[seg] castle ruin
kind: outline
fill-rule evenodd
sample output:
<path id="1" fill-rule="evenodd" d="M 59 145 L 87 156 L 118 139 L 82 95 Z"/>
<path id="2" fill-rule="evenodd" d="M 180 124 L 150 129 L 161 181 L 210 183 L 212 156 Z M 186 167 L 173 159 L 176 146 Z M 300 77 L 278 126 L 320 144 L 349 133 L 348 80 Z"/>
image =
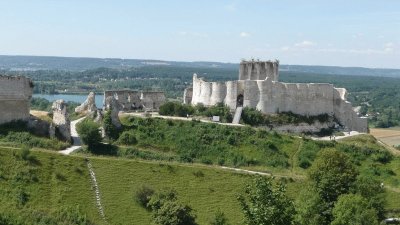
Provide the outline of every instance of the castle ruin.
<path id="1" fill-rule="evenodd" d="M 32 96 L 33 90 L 33 85 L 32 81 L 28 78 L 20 76 L 15 77 L 11 76 L 0 76 L 0 124 L 10 122 L 14 120 L 28 120 L 30 116 L 30 100 Z"/>
<path id="2" fill-rule="evenodd" d="M 336 118 L 340 124 L 348 130 L 363 132 L 368 132 L 367 118 L 358 117 L 357 113 L 353 109 L 351 103 L 347 101 L 347 91 L 343 88 L 335 88 L 332 84 L 324 83 L 287 83 L 279 82 L 279 61 L 243 61 L 240 63 L 239 76 L 239 80 L 223 82 L 207 82 L 193 74 L 193 87 L 185 90 L 184 101 L 193 105 L 201 103 L 208 107 L 220 103 L 224 103 L 233 111 L 247 107 L 255 108 L 266 114 L 273 114 L 281 112 L 290 112 L 302 115 L 313 116 L 323 114 L 327 114 Z"/>
<path id="3" fill-rule="evenodd" d="M 120 106 L 119 108 L 123 111 L 138 110 L 142 110 L 142 109 L 150 111 L 158 111 L 160 106 L 166 102 L 166 98 L 164 92 L 158 91 L 144 91 L 122 90 L 116 90 L 112 91 L 104 91 L 104 100 L 111 96 L 114 97 L 117 102 Z M 106 110 L 108 109 L 106 104 L 104 104 Z"/>

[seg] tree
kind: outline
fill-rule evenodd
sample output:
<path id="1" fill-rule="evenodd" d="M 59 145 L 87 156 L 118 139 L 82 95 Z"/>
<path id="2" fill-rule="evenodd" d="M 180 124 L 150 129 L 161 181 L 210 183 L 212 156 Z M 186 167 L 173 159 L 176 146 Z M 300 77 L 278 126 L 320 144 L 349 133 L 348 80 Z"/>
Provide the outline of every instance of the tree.
<path id="1" fill-rule="evenodd" d="M 104 131 L 107 138 L 108 137 L 109 139 L 114 140 L 118 139 L 118 131 L 117 129 L 112 122 L 111 114 L 111 110 L 109 110 L 105 113 L 104 117 L 103 122 Z"/>
<path id="2" fill-rule="evenodd" d="M 152 195 L 148 205 L 148 206 L 153 212 L 153 216 L 155 224 L 166 225 L 198 225 L 195 221 L 196 217 L 193 213 L 191 207 L 187 205 L 180 204 L 177 200 L 176 193 L 173 191 L 166 191 Z"/>
<path id="3" fill-rule="evenodd" d="M 373 208 L 377 211 L 378 219 L 383 220 L 381 219 L 384 219 L 385 208 L 384 210 L 385 196 L 385 191 L 380 182 L 372 177 L 368 176 L 358 176 L 356 181 L 353 186 L 353 193 L 355 193 L 359 194 L 366 199 L 367 199 L 369 206 Z"/>
<path id="4" fill-rule="evenodd" d="M 336 201 L 339 195 L 343 194 L 348 193 L 351 186 L 356 179 L 357 173 L 348 156 L 336 150 L 332 149 L 333 150 L 325 150 L 319 152 L 316 159 L 310 169 L 309 175 L 314 184 L 317 191 L 323 200 L 328 203 L 332 203 Z"/>
<path id="5" fill-rule="evenodd" d="M 89 150 L 93 150 L 93 147 L 98 146 L 102 139 L 99 128 L 101 127 L 96 123 L 88 119 L 86 119 L 77 124 L 76 128 L 79 135 L 84 144 L 88 145 Z"/>
<path id="6" fill-rule="evenodd" d="M 365 225 L 378 225 L 378 219 L 376 210 L 370 207 L 367 200 L 360 195 L 356 194 L 346 194 L 340 196 L 333 210 L 334 219 L 330 225 L 360 225 L 358 224 Z"/>
<path id="7" fill-rule="evenodd" d="M 247 224 L 252 225 L 268 224 L 269 225 L 290 225 L 293 221 L 295 213 L 294 204 L 285 194 L 285 189 L 284 185 L 280 184 L 274 187 L 272 183 L 273 178 L 269 178 L 258 176 L 253 181 L 253 182 L 245 187 L 245 196 L 241 195 L 238 198 L 240 204 L 246 219 Z"/>
<path id="8" fill-rule="evenodd" d="M 160 115 L 164 115 L 173 116 L 175 113 L 175 103 L 173 102 L 168 102 L 164 104 L 159 107 L 159 113 Z"/>
<path id="9" fill-rule="evenodd" d="M 317 192 L 314 187 L 310 186 L 302 190 L 299 197 L 296 202 L 296 207 L 297 213 L 295 217 L 295 224 L 304 225 L 320 225 L 329 224 L 331 216 L 331 209 L 327 203 L 322 200 L 320 196 Z"/>

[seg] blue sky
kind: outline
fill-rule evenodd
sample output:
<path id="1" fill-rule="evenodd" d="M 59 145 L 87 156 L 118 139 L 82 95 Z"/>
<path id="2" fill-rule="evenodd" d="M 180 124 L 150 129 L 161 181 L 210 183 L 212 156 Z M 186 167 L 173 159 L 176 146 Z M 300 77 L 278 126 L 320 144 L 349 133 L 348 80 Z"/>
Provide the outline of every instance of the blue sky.
<path id="1" fill-rule="evenodd" d="M 246 0 L 196 0 L 142 0 L 111 0 L 107 1 L 95 0 L 0 0 L 0 54 L 25 55 L 36 55 L 154 59 L 188 61 L 205 61 L 238 62 L 243 58 L 268 59 L 278 59 L 284 64 L 324 65 L 400 68 L 400 0 L 333 0 L 329 1 L 319 0 Z"/>

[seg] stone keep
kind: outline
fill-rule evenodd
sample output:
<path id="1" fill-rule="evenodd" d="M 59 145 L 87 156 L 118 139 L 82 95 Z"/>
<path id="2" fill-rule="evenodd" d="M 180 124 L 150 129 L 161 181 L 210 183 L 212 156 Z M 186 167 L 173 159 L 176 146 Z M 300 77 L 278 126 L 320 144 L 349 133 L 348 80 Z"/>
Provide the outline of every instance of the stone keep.
<path id="1" fill-rule="evenodd" d="M 332 84 L 320 83 L 284 83 L 278 81 L 279 75 L 279 61 L 268 61 L 264 62 L 256 61 L 243 61 L 240 63 L 239 76 L 239 80 L 223 82 L 207 82 L 193 74 L 193 87 L 191 100 L 191 104 L 194 105 L 201 103 L 208 107 L 220 103 L 224 103 L 233 111 L 239 106 L 255 108 L 266 114 L 270 114 L 282 112 L 292 112 L 296 114 L 314 116 L 312 115 L 328 114 L 336 117 L 340 123 L 348 129 L 361 132 L 368 132 L 367 118 L 360 118 L 353 110 L 351 103 L 347 101 L 347 91 L 343 88 L 335 88 Z"/>
<path id="2" fill-rule="evenodd" d="M 28 120 L 30 116 L 29 109 L 30 111 L 30 100 L 32 96 L 33 88 L 33 84 L 30 79 L 25 77 L 19 76 L 15 77 L 9 76 L 0 76 L 0 124 L 6 123 L 15 120 Z"/>

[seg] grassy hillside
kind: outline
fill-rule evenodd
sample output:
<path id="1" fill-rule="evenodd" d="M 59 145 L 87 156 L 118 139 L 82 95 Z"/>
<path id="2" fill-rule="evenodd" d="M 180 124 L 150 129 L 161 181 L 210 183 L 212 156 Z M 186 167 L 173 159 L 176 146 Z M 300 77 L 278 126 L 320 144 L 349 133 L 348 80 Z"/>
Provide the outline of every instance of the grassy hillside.
<path id="1" fill-rule="evenodd" d="M 251 179 L 250 175 L 241 174 L 220 168 L 219 164 L 235 167 L 270 172 L 277 176 L 276 180 L 281 180 L 287 183 L 289 196 L 295 200 L 306 185 L 308 168 L 313 164 L 318 152 L 330 149 L 336 149 L 347 154 L 360 173 L 383 182 L 387 192 L 385 208 L 389 215 L 398 215 L 400 211 L 400 157 L 392 155 L 386 150 L 370 135 L 362 135 L 341 140 L 337 142 L 315 141 L 305 138 L 278 134 L 246 127 L 237 128 L 196 122 L 171 121 L 160 119 L 136 119 L 125 118 L 126 132 L 132 132 L 137 138 L 138 144 L 127 146 L 104 145 L 100 152 L 108 155 L 88 154 L 84 152 L 74 156 L 62 156 L 53 151 L 48 151 L 37 148 L 29 152 L 14 147 L 0 147 L 0 214 L 17 218 L 21 221 L 28 221 L 34 224 L 42 218 L 52 218 L 59 209 L 79 206 L 79 211 L 96 224 L 104 224 L 97 211 L 94 192 L 85 160 L 87 156 L 93 166 L 99 186 L 104 211 L 109 224 L 148 224 L 152 221 L 151 213 L 143 208 L 134 200 L 135 192 L 144 185 L 158 191 L 165 189 L 175 189 L 180 201 L 193 207 L 199 224 L 207 224 L 218 210 L 223 211 L 232 224 L 241 224 L 243 217 L 236 197 L 242 191 L 245 184 Z M 191 157 L 192 161 L 187 161 L 188 152 Z"/>
<path id="2" fill-rule="evenodd" d="M 35 217 L 50 217 L 51 214 L 64 207 L 79 207 L 81 211 L 86 213 L 89 219 L 95 221 L 100 221 L 95 205 L 88 172 L 83 158 L 69 157 L 49 152 L 31 152 L 29 156 L 25 156 L 21 149 L 8 148 L 0 147 L 0 213 L 18 218 L 25 223 L 31 222 L 34 224 Z"/>

